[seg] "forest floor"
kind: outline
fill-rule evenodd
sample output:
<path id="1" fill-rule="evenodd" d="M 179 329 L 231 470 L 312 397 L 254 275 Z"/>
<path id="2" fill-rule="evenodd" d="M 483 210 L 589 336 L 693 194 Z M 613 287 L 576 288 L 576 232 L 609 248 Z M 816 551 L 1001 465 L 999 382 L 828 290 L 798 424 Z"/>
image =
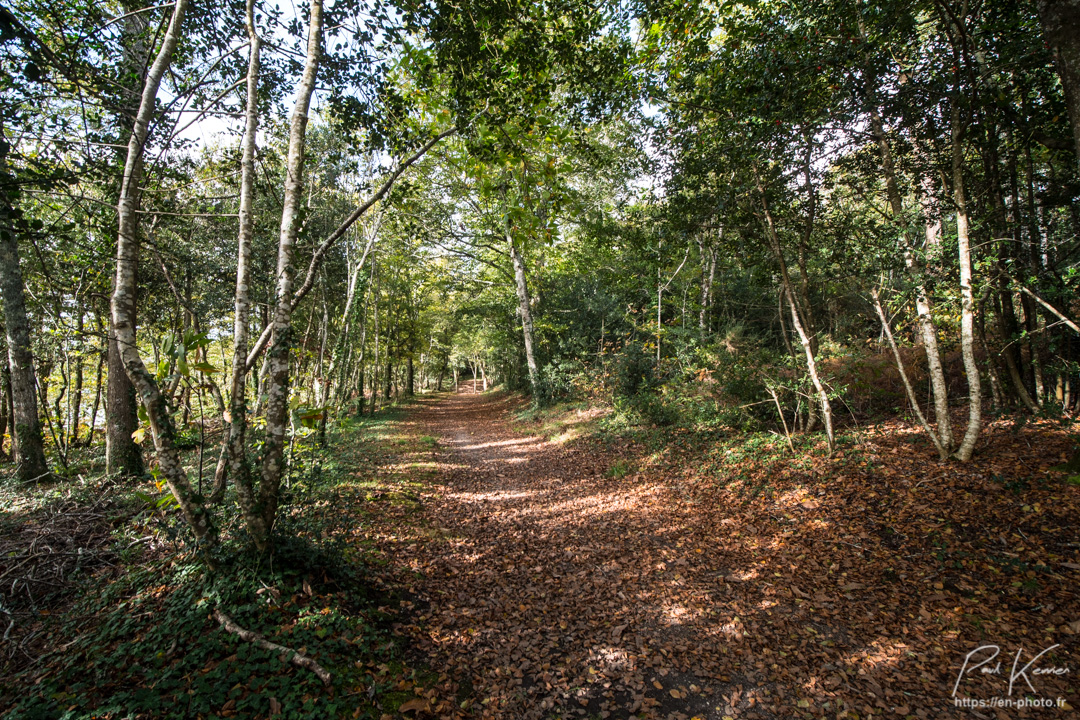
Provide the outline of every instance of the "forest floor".
<path id="1" fill-rule="evenodd" d="M 244 556 L 245 538 L 233 522 L 224 531 L 235 558 L 218 573 L 205 572 L 163 490 L 151 482 L 92 477 L 32 488 L 0 486 L 0 566 L 7 622 L 0 648 L 0 717 L 39 720 L 98 718 L 471 719 L 599 719 L 978 718 L 1072 717 L 1078 705 L 1080 488 L 1055 469 L 1071 452 L 1076 425 L 1063 420 L 1005 418 L 987 422 L 972 463 L 941 462 L 915 426 L 897 419 L 846 429 L 832 458 L 816 434 L 794 436 L 795 452 L 777 434 L 630 425 L 615 412 L 583 402 L 534 413 L 518 395 L 464 392 L 429 396 L 334 424 L 327 449 L 297 449 L 276 553 L 269 563 Z M 243 626 L 313 656 L 333 674 L 332 686 L 219 628 L 211 611 L 224 608 Z M 1051 708 L 1017 707 L 1038 700 Z"/>
<path id="2" fill-rule="evenodd" d="M 598 411 L 583 406 L 523 422 L 521 400 L 507 395 L 462 393 L 421 400 L 402 426 L 423 454 L 410 459 L 431 474 L 408 523 L 398 512 L 372 522 L 389 573 L 407 594 L 396 630 L 443 681 L 421 690 L 411 708 L 441 716 L 500 718 L 673 718 L 1068 717 L 1077 703 L 1080 549 L 1075 529 L 1080 490 L 1050 468 L 1063 460 L 1071 444 L 1064 425 L 1051 421 L 993 422 L 984 431 L 977 460 L 967 465 L 937 461 L 927 442 L 902 422 L 866 427 L 845 437 L 834 458 L 805 437 L 794 457 L 778 437 L 705 436 L 679 429 L 606 432 Z M 1051 702 L 1050 710 L 1015 706 L 1033 702 Z"/>

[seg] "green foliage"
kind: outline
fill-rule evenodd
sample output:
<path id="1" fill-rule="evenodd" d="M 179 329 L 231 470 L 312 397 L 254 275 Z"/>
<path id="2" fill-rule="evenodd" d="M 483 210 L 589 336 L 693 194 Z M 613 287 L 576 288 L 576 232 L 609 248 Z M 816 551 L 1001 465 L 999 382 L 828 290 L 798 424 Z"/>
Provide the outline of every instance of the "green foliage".
<path id="1" fill-rule="evenodd" d="M 632 418 L 636 416 L 641 421 L 660 427 L 665 427 L 677 424 L 681 418 L 677 408 L 658 393 L 652 392 L 639 392 L 638 394 L 625 398 L 618 398 L 615 403 L 617 411 L 628 415 Z"/>
<path id="2" fill-rule="evenodd" d="M 294 539 L 287 539 L 276 561 L 277 570 L 257 569 L 243 564 L 208 575 L 198 563 L 169 563 L 127 573 L 102 593 L 89 597 L 72 610 L 72 620 L 54 630 L 73 639 L 74 647 L 51 661 L 51 676 L 15 705 L 7 718 L 81 718 L 109 713 L 124 717 L 146 714 L 164 718 L 182 718 L 219 713 L 229 703 L 240 714 L 267 714 L 271 697 L 288 709 L 287 718 L 326 717 L 355 703 L 334 699 L 349 682 L 351 659 L 386 641 L 383 627 L 370 624 L 363 613 L 339 607 L 324 613 L 302 588 L 310 576 L 319 588 L 318 596 L 328 591 L 348 591 L 357 610 L 369 606 L 363 584 L 342 572 L 342 563 L 326 552 Z M 327 696 L 316 676 L 283 663 L 278 655 L 245 642 L 221 630 L 209 616 L 215 606 L 225 608 L 240 625 L 293 647 L 302 647 L 335 671 L 337 692 Z"/>
<path id="3" fill-rule="evenodd" d="M 655 360 L 646 354 L 639 342 L 628 342 L 616 359 L 614 390 L 616 397 L 632 398 L 642 393 L 647 393 L 655 389 L 657 384 L 655 373 Z"/>

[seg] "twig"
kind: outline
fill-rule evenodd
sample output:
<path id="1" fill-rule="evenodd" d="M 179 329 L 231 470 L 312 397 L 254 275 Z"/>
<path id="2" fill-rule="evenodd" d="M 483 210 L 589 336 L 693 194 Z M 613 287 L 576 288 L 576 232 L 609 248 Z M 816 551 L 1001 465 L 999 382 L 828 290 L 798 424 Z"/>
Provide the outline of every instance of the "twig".
<path id="1" fill-rule="evenodd" d="M 770 394 L 776 406 L 779 415 L 782 422 L 785 435 L 789 449 L 793 453 L 795 453 L 795 449 L 792 441 L 790 432 L 777 394 L 774 388 L 770 385 L 766 385 L 766 389 Z"/>
<path id="2" fill-rule="evenodd" d="M 881 303 L 878 289 L 876 287 L 870 292 L 875 309 L 882 324 L 883 331 L 887 338 L 895 360 L 897 368 L 910 403 L 919 422 L 931 440 L 942 460 L 947 459 L 948 453 L 936 431 L 930 426 L 919 405 L 913 388 L 905 369 L 904 363 L 899 351 Z"/>
<path id="3" fill-rule="evenodd" d="M 323 668 L 314 660 L 299 652 L 267 640 L 261 635 L 255 632 L 241 628 L 225 613 L 219 609 L 214 609 L 214 616 L 224 629 L 238 636 L 242 639 L 265 649 L 280 653 L 283 661 L 287 659 L 290 663 L 310 670 L 320 678 L 325 686 L 329 686 L 331 682 L 331 674 Z"/>

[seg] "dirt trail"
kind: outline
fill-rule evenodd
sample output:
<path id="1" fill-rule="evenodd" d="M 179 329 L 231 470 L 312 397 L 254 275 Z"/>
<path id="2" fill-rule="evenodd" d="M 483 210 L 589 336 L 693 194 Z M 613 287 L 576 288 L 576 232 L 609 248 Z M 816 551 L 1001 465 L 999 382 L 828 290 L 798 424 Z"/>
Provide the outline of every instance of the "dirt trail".
<path id="1" fill-rule="evenodd" d="M 719 609 L 719 557 L 701 541 L 701 527 L 664 484 L 604 476 L 611 458 L 512 432 L 509 421 L 510 400 L 463 392 L 423 407 L 410 420 L 415 429 L 439 439 L 439 492 L 425 498 L 426 514 L 440 538 L 408 549 L 423 577 L 417 590 L 427 604 L 416 630 L 434 665 L 471 684 L 476 697 L 490 700 L 479 715 L 503 718 L 555 717 L 559 715 L 721 717 L 726 704 L 748 707 L 753 700 L 740 686 L 754 687 L 752 670 L 738 677 L 725 675 L 718 661 L 737 632 Z M 739 694 L 724 701 L 719 689 Z"/>
<path id="2" fill-rule="evenodd" d="M 421 500 L 418 529 L 390 524 L 385 549 L 399 578 L 418 599 L 403 629 L 428 665 L 451 679 L 433 706 L 438 717 L 508 718 L 701 718 L 971 718 L 951 700 L 958 669 L 967 652 L 990 641 L 1004 648 L 1060 646 L 1053 662 L 1068 665 L 1080 622 L 1059 632 L 1047 625 L 1073 622 L 1076 588 L 1064 574 L 1045 572 L 1038 578 L 1038 602 L 1026 594 L 1012 564 L 991 567 L 1000 538 L 980 532 L 989 516 L 999 525 L 1014 503 L 1037 503 L 1016 514 L 1018 542 L 1034 544 L 1030 563 L 1060 552 L 1073 515 L 1057 516 L 1050 488 L 1034 499 L 1000 495 L 978 473 L 958 477 L 956 466 L 902 465 L 912 453 L 892 432 L 859 447 L 894 464 L 880 469 L 857 459 L 841 472 L 811 458 L 756 482 L 777 486 L 768 496 L 732 478 L 716 477 L 680 462 L 645 464 L 643 447 L 606 449 L 592 441 L 559 442 L 515 431 L 510 398 L 465 393 L 423 400 L 406 421 L 410 433 L 435 436 L 437 473 Z M 1007 691 L 1000 677 L 971 675 L 962 680 L 967 697 L 995 697 Z M 1026 439 L 998 430 L 990 463 L 1022 452 Z M 1070 675 L 1038 678 L 1040 697 L 1074 697 Z M 608 470 L 620 450 L 649 470 L 616 478 Z"/>

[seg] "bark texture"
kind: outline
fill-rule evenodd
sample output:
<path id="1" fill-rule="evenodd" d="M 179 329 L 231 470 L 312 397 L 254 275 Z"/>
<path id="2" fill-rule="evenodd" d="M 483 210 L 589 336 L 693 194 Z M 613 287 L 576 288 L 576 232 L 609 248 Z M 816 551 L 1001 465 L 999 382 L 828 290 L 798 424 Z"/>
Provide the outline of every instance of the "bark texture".
<path id="1" fill-rule="evenodd" d="M 258 102 L 258 85 L 260 70 L 262 41 L 254 24 L 254 0 L 248 0 L 246 22 L 249 41 L 249 60 L 246 81 L 247 94 L 245 132 L 242 146 L 237 269 L 234 304 L 233 358 L 228 418 L 229 424 L 227 435 L 215 473 L 213 499 L 219 502 L 225 492 L 226 470 L 234 479 L 238 492 L 247 496 L 241 503 L 243 507 L 252 507 L 250 471 L 246 450 L 247 411 L 246 394 L 248 339 L 248 326 L 250 318 L 250 301 L 249 284 L 251 249 L 254 232 L 253 200 L 254 196 L 255 166 L 259 113 Z"/>
<path id="2" fill-rule="evenodd" d="M 133 313 L 135 305 L 136 279 L 135 275 L 138 244 L 138 189 L 142 179 L 142 158 L 161 80 L 169 65 L 179 40 L 181 27 L 189 0 L 176 0 L 161 46 L 147 74 L 127 149 L 127 154 L 118 202 L 117 266 L 110 308 L 116 344 L 127 376 L 131 381 L 147 411 L 159 468 L 197 539 L 207 547 L 217 543 L 217 534 L 202 499 L 192 487 L 175 445 L 175 431 L 166 401 L 153 378 L 144 365 L 136 344 Z"/>
<path id="3" fill-rule="evenodd" d="M 527 364 L 530 382 L 530 387 L 534 404 L 540 401 L 539 390 L 539 372 L 534 353 L 534 329 L 531 311 L 531 300 L 528 288 L 524 262 L 511 234 L 507 232 L 507 243 L 514 270 L 515 286 L 519 304 L 518 312 L 521 318 Z"/>
<path id="4" fill-rule="evenodd" d="M 295 274 L 294 259 L 295 242 L 300 230 L 306 136 L 310 102 L 315 86 L 322 51 L 323 7 L 321 0 L 314 0 L 311 5 L 306 63 L 297 91 L 297 98 L 291 120 L 276 273 L 275 309 L 271 325 L 272 343 L 268 352 L 268 372 L 266 426 L 258 498 L 243 509 L 249 520 L 249 530 L 258 549 L 265 552 L 269 549 L 269 537 L 276 517 L 280 486 L 284 465 L 284 446 L 288 415 L 289 375 L 292 340 L 293 282 Z"/>
<path id="5" fill-rule="evenodd" d="M 963 173 L 963 162 L 961 140 L 962 132 L 958 100 L 954 100 L 952 115 L 952 149 L 953 199 L 956 206 L 956 213 L 961 299 L 961 348 L 969 389 L 969 416 L 967 429 L 956 453 L 956 459 L 967 462 L 972 457 L 981 426 L 981 382 L 974 352 L 974 297 L 972 285 L 972 262 L 969 223 Z"/>
<path id="6" fill-rule="evenodd" d="M 43 442 L 42 430 L 38 413 L 35 372 L 32 353 L 16 233 L 10 222 L 10 208 L 5 201 L 0 226 L 0 296 L 3 300 L 12 407 L 11 425 L 17 478 L 25 482 L 41 479 L 48 474 Z"/>

